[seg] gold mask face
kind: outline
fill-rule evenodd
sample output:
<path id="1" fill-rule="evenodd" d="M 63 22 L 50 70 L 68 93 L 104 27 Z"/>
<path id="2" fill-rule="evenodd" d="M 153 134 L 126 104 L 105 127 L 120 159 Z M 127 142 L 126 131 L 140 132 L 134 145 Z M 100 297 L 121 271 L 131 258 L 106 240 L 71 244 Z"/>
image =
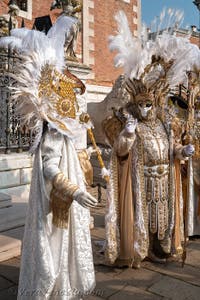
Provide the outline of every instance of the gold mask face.
<path id="1" fill-rule="evenodd" d="M 76 104 L 77 106 L 75 91 L 74 93 L 75 84 L 71 79 L 60 73 L 55 70 L 54 71 L 54 76 L 56 77 L 56 81 L 55 84 L 53 80 L 52 85 L 52 89 L 58 96 L 57 95 L 56 109 L 59 115 L 63 117 L 75 118 L 76 116 Z"/>
<path id="2" fill-rule="evenodd" d="M 75 88 L 83 88 L 83 83 L 76 77 L 67 71 L 66 75 L 59 72 L 47 64 L 41 71 L 41 77 L 39 87 L 39 98 L 48 98 L 46 99 L 49 103 L 50 107 L 53 107 L 61 118 L 65 118 L 66 117 L 75 119 L 76 115 L 76 110 L 78 109 L 78 105 L 76 99 L 76 95 L 74 91 Z"/>

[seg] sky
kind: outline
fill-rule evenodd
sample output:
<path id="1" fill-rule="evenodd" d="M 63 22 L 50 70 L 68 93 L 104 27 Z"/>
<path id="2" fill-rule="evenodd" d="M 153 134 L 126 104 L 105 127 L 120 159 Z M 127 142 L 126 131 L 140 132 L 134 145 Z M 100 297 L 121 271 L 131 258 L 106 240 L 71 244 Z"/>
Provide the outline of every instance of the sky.
<path id="1" fill-rule="evenodd" d="M 146 24 L 149 28 L 152 21 L 155 17 L 159 16 L 163 8 L 172 8 L 179 9 L 183 10 L 184 14 L 184 19 L 183 24 L 181 27 L 185 28 L 187 26 L 196 25 L 198 29 L 199 27 L 199 12 L 197 8 L 193 3 L 193 0 L 141 0 L 142 16 L 142 22 Z"/>

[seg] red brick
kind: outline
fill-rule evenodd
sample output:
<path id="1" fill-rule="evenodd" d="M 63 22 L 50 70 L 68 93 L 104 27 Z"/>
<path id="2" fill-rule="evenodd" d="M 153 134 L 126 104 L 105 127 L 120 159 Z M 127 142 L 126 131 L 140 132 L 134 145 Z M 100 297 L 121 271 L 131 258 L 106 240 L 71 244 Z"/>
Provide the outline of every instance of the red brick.
<path id="1" fill-rule="evenodd" d="M 113 65 L 113 61 L 114 53 L 110 53 L 108 46 L 108 39 L 109 35 L 114 34 L 116 29 L 116 23 L 114 19 L 114 15 L 120 10 L 124 10 L 127 15 L 132 30 L 136 29 L 136 26 L 133 25 L 133 17 L 137 17 L 136 13 L 133 10 L 133 4 L 137 5 L 137 0 L 131 0 L 130 3 L 126 3 L 122 0 L 94 0 L 94 9 L 89 7 L 89 13 L 94 16 L 94 24 L 92 23 L 89 24 L 90 28 L 95 30 L 94 31 L 95 36 L 89 38 L 89 41 L 94 43 L 95 51 L 91 51 L 90 56 L 94 57 L 95 63 L 94 67 L 92 64 L 92 70 L 95 75 L 95 79 L 89 82 L 93 84 L 111 86 L 119 74 L 122 73 L 122 69 L 117 70 Z M 25 20 L 25 24 L 27 28 L 32 28 L 35 18 L 41 16 L 47 15 L 49 14 L 53 23 L 55 22 L 57 18 L 61 11 L 57 9 L 50 11 L 50 7 L 52 0 L 33 0 L 32 3 L 33 7 L 32 8 L 33 13 L 32 20 Z M 0 8 L 0 14 L 7 13 L 8 9 L 7 5 L 9 1 L 8 0 L 4 0 Z M 82 51 L 82 36 L 83 35 L 79 34 L 77 45 L 77 52 L 79 55 Z M 19 19 L 19 24 L 21 24 L 21 18 L 17 18 Z"/>

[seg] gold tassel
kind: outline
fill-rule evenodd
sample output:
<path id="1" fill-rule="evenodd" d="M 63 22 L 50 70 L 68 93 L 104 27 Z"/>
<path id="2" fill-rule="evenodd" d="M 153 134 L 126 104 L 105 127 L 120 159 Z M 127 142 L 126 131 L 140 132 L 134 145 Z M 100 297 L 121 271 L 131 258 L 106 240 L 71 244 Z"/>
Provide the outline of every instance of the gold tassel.
<path id="1" fill-rule="evenodd" d="M 93 182 L 93 168 L 90 161 L 89 157 L 86 150 L 84 149 L 79 152 L 78 151 L 78 156 L 81 168 L 83 172 L 85 178 L 85 182 L 87 186 L 91 186 Z"/>
<path id="2" fill-rule="evenodd" d="M 56 227 L 61 228 L 63 229 L 68 227 L 69 209 L 73 200 L 73 198 L 67 197 L 65 195 L 65 199 L 63 199 L 63 193 L 60 192 L 54 188 L 53 188 L 50 194 L 50 204 L 53 216 L 52 224 L 56 226 Z"/>

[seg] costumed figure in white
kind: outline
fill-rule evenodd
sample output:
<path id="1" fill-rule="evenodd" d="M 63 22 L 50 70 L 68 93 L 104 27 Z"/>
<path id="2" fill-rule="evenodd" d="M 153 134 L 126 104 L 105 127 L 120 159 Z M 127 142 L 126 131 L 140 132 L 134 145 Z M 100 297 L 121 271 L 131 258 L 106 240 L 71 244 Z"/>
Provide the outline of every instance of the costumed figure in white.
<path id="1" fill-rule="evenodd" d="M 110 263 L 114 263 L 132 266 L 139 268 L 142 260 L 147 257 L 156 262 L 165 262 L 170 255 L 183 253 L 182 244 L 184 239 L 183 216 L 183 201 L 181 189 L 180 174 L 177 170 L 176 165 L 180 160 L 192 156 L 194 152 L 193 144 L 183 146 L 175 141 L 171 124 L 166 116 L 165 108 L 166 102 L 165 98 L 171 88 L 186 80 L 186 70 L 191 68 L 193 52 L 196 46 L 189 43 L 188 38 L 177 37 L 174 33 L 182 17 L 180 13 L 169 10 L 168 14 L 164 11 L 161 16 L 161 21 L 173 20 L 163 32 L 158 31 L 152 40 L 148 40 L 144 30 L 139 38 L 133 37 L 129 29 L 127 20 L 122 11 L 115 17 L 118 22 L 118 34 L 110 39 L 110 48 L 119 52 L 115 59 L 116 66 L 123 66 L 126 78 L 126 87 L 131 97 L 130 103 L 122 108 L 120 120 L 122 126 L 122 130 L 115 138 L 113 145 L 113 151 L 110 168 L 111 175 L 110 184 L 108 188 L 108 211 L 106 217 L 106 257 Z M 187 61 L 184 60 L 187 53 Z"/>
<path id="2" fill-rule="evenodd" d="M 193 140 L 192 138 L 195 148 L 195 154 L 192 158 L 192 162 L 190 168 L 190 176 L 188 176 L 189 184 L 188 182 L 187 186 L 189 189 L 189 199 L 186 200 L 188 201 L 187 214 L 188 221 L 187 224 L 188 227 L 187 232 L 188 236 L 200 236 L 200 103 L 199 99 L 196 99 L 195 104 L 195 119 L 194 117 L 195 122 L 193 128 Z"/>
<path id="3" fill-rule="evenodd" d="M 187 236 L 200 236 L 200 139 L 200 94 L 199 90 L 200 84 L 199 77 L 200 73 L 199 69 L 200 65 L 199 67 L 190 71 L 188 75 L 188 85 L 187 89 L 188 101 L 188 115 L 185 124 L 185 133 L 183 136 L 183 141 L 186 145 L 191 142 L 194 144 L 195 150 L 194 156 L 188 160 L 182 168 L 183 188 L 185 202 L 186 228 L 186 232 Z M 200 61 L 200 53 L 198 58 L 196 54 L 195 60 Z"/>
<path id="4" fill-rule="evenodd" d="M 181 141 L 185 145 L 193 142 L 195 152 L 193 156 L 187 160 L 181 162 L 181 171 L 184 206 L 185 232 L 185 237 L 196 236 L 200 236 L 200 189 L 199 191 L 200 183 L 200 167 L 199 163 L 200 155 L 199 133 L 200 127 L 200 115 L 199 86 L 199 73 L 198 69 L 200 67 L 196 65 L 196 68 L 187 73 L 188 77 L 188 84 L 178 86 L 171 90 L 169 100 L 169 110 L 172 121 L 175 126 L 175 137 L 177 141 Z M 199 61 L 200 50 L 196 49 L 196 53 L 193 55 L 195 60 Z"/>
<path id="5" fill-rule="evenodd" d="M 85 191 L 84 177 L 73 142 L 80 130 L 86 125 L 80 122 L 78 107 L 76 101 L 75 88 L 84 91 L 84 86 L 82 82 L 68 71 L 64 69 L 64 49 L 65 33 L 70 30 L 72 24 L 67 17 L 62 17 L 56 22 L 47 35 L 39 31 L 24 29 L 12 29 L 11 36 L 0 39 L 0 47 L 8 47 L 15 50 L 21 58 L 20 62 L 16 62 L 14 74 L 8 74 L 15 79 L 15 84 L 12 88 L 13 99 L 20 114 L 22 123 L 28 124 L 35 136 L 34 143 L 31 150 L 34 154 L 34 161 L 29 201 L 22 250 L 21 264 L 18 295 L 18 300 L 33 299 L 37 300 L 52 299 L 79 299 L 93 290 L 95 285 L 95 278 L 89 226 L 90 220 L 90 212 L 88 208 L 94 207 L 98 201 Z M 88 121 L 87 129 L 91 126 Z"/>

